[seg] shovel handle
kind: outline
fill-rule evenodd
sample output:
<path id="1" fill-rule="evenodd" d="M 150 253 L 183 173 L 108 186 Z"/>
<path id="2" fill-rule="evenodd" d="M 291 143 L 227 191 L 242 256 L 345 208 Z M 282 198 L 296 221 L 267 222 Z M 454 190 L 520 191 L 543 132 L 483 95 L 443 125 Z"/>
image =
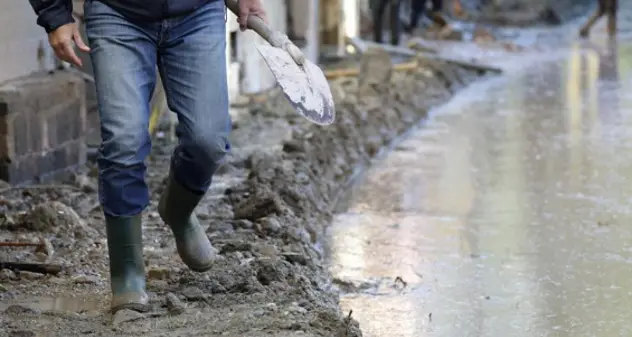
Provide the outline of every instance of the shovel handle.
<path id="1" fill-rule="evenodd" d="M 302 51 L 293 43 L 289 39 L 286 35 L 272 29 L 259 17 L 255 15 L 249 15 L 247 22 L 247 26 L 254 31 L 270 44 L 275 47 L 283 49 L 290 54 L 293 59 L 298 65 L 302 66 L 305 61 L 305 57 Z M 238 0 L 225 0 L 226 7 L 237 16 L 239 16 L 239 4 Z"/>

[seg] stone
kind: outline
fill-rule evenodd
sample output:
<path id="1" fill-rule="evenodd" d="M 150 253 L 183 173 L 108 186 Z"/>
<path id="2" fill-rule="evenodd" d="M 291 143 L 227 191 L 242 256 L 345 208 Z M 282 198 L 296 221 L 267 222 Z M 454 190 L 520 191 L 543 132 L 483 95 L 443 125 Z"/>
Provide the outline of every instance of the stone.
<path id="1" fill-rule="evenodd" d="M 76 284 L 98 284 L 101 280 L 97 277 L 98 276 L 81 274 L 82 275 L 77 275 L 73 277 L 72 278 L 72 282 Z"/>
<path id="2" fill-rule="evenodd" d="M 17 279 L 17 275 L 12 270 L 8 269 L 4 269 L 0 270 L 0 280 L 15 280 Z"/>
<path id="3" fill-rule="evenodd" d="M 161 267 L 150 267 L 147 273 L 147 277 L 152 280 L 166 280 L 170 278 L 171 272 L 169 269 Z"/>
<path id="4" fill-rule="evenodd" d="M 196 287 L 186 287 L 186 288 L 182 290 L 182 293 L 185 298 L 189 301 L 202 301 L 206 299 L 206 296 L 204 292 L 200 289 Z"/>
<path id="5" fill-rule="evenodd" d="M 14 304 L 15 305 L 11 305 L 3 312 L 6 314 L 12 315 L 31 314 L 37 314 L 41 313 L 39 311 L 25 306 Z"/>
<path id="6" fill-rule="evenodd" d="M 165 303 L 167 308 L 172 315 L 178 315 L 184 313 L 186 309 L 186 305 L 174 294 L 172 293 L 168 293 L 166 297 Z"/>
<path id="7" fill-rule="evenodd" d="M 253 222 L 246 219 L 240 219 L 235 222 L 235 226 L 236 228 L 247 229 L 252 229 L 254 225 Z"/>
<path id="8" fill-rule="evenodd" d="M 298 263 L 296 264 L 306 265 L 307 263 L 307 259 L 305 255 L 299 253 L 289 252 L 285 252 L 281 254 L 285 259 L 292 263 Z"/>
<path id="9" fill-rule="evenodd" d="M 34 207 L 33 210 L 26 215 L 23 224 L 24 228 L 29 230 L 41 232 L 54 232 L 75 227 L 85 227 L 83 221 L 75 211 L 70 207 L 58 201 L 46 201 Z"/>
<path id="10" fill-rule="evenodd" d="M 112 320 L 112 326 L 115 327 L 119 327 L 122 323 L 135 321 L 138 320 L 142 319 L 145 317 L 142 313 L 132 310 L 124 309 L 118 311 L 113 315 Z"/>
<path id="11" fill-rule="evenodd" d="M 281 231 L 282 227 L 281 222 L 280 224 L 279 220 L 274 217 L 266 217 L 262 219 L 261 220 L 262 227 L 268 232 L 271 233 L 277 233 Z"/>
<path id="12" fill-rule="evenodd" d="M 19 274 L 18 273 L 20 279 L 25 280 L 32 280 L 30 281 L 42 279 L 44 276 L 43 274 L 26 271 L 20 271 Z"/>

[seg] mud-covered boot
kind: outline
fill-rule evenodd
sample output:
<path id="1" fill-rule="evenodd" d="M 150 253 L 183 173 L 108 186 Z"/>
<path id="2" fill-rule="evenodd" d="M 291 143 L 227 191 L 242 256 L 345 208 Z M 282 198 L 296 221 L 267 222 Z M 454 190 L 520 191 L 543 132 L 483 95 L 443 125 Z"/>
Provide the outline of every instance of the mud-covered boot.
<path id="1" fill-rule="evenodd" d="M 148 296 L 145 290 L 145 270 L 143 257 L 142 236 L 141 215 L 127 217 L 106 217 L 106 227 L 108 247 L 112 294 L 111 309 L 112 314 L 121 309 L 128 309 L 143 312 L 149 309 L 148 300 Z"/>
<path id="2" fill-rule="evenodd" d="M 162 219 L 171 229 L 175 237 L 178 253 L 185 264 L 194 271 L 203 272 L 210 269 L 217 253 L 216 249 L 212 246 L 202 226 L 193 211 L 203 197 L 203 195 L 196 194 L 189 191 L 173 180 L 170 175 L 166 187 L 161 197 L 158 207 L 158 211 Z"/>

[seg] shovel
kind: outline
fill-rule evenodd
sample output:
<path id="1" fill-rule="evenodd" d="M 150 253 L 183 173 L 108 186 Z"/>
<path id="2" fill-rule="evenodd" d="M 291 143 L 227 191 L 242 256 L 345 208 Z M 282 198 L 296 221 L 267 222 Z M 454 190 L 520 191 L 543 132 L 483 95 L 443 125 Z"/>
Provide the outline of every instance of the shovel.
<path id="1" fill-rule="evenodd" d="M 285 96 L 297 112 L 313 123 L 320 125 L 329 125 L 335 121 L 335 108 L 329 84 L 321 69 L 306 58 L 300 49 L 290 41 L 287 35 L 274 31 L 259 17 L 252 15 L 247 19 L 247 27 L 253 30 L 271 45 L 256 45 L 259 52 L 275 77 Z M 238 0 L 225 0 L 225 4 L 236 16 L 239 12 Z"/>

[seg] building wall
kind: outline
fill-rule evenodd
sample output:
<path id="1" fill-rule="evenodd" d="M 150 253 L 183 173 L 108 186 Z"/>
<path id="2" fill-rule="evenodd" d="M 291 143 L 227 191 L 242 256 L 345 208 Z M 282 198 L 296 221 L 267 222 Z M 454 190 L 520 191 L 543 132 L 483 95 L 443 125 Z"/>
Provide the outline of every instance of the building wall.
<path id="1" fill-rule="evenodd" d="M 4 28 L 0 30 L 0 55 L 2 55 L 2 62 L 0 62 L 0 83 L 4 82 L 10 79 L 23 76 L 40 69 L 52 69 L 53 65 L 52 52 L 48 45 L 47 37 L 44 30 L 36 24 L 36 17 L 28 1 L 24 0 L 5 0 L 0 2 L 0 22 L 2 22 Z M 38 48 L 41 44 L 44 48 L 45 52 L 43 62 L 38 61 Z"/>
<path id="2" fill-rule="evenodd" d="M 253 30 L 248 30 L 244 32 L 239 31 L 237 34 L 237 54 L 240 64 L 240 88 L 242 93 L 254 93 L 263 91 L 272 88 L 276 83 L 275 79 L 257 50 L 256 45 L 266 43 Z M 286 33 L 286 11 L 285 0 L 265 0 L 264 4 L 271 28 Z M 232 14 L 228 20 L 236 20 Z"/>

